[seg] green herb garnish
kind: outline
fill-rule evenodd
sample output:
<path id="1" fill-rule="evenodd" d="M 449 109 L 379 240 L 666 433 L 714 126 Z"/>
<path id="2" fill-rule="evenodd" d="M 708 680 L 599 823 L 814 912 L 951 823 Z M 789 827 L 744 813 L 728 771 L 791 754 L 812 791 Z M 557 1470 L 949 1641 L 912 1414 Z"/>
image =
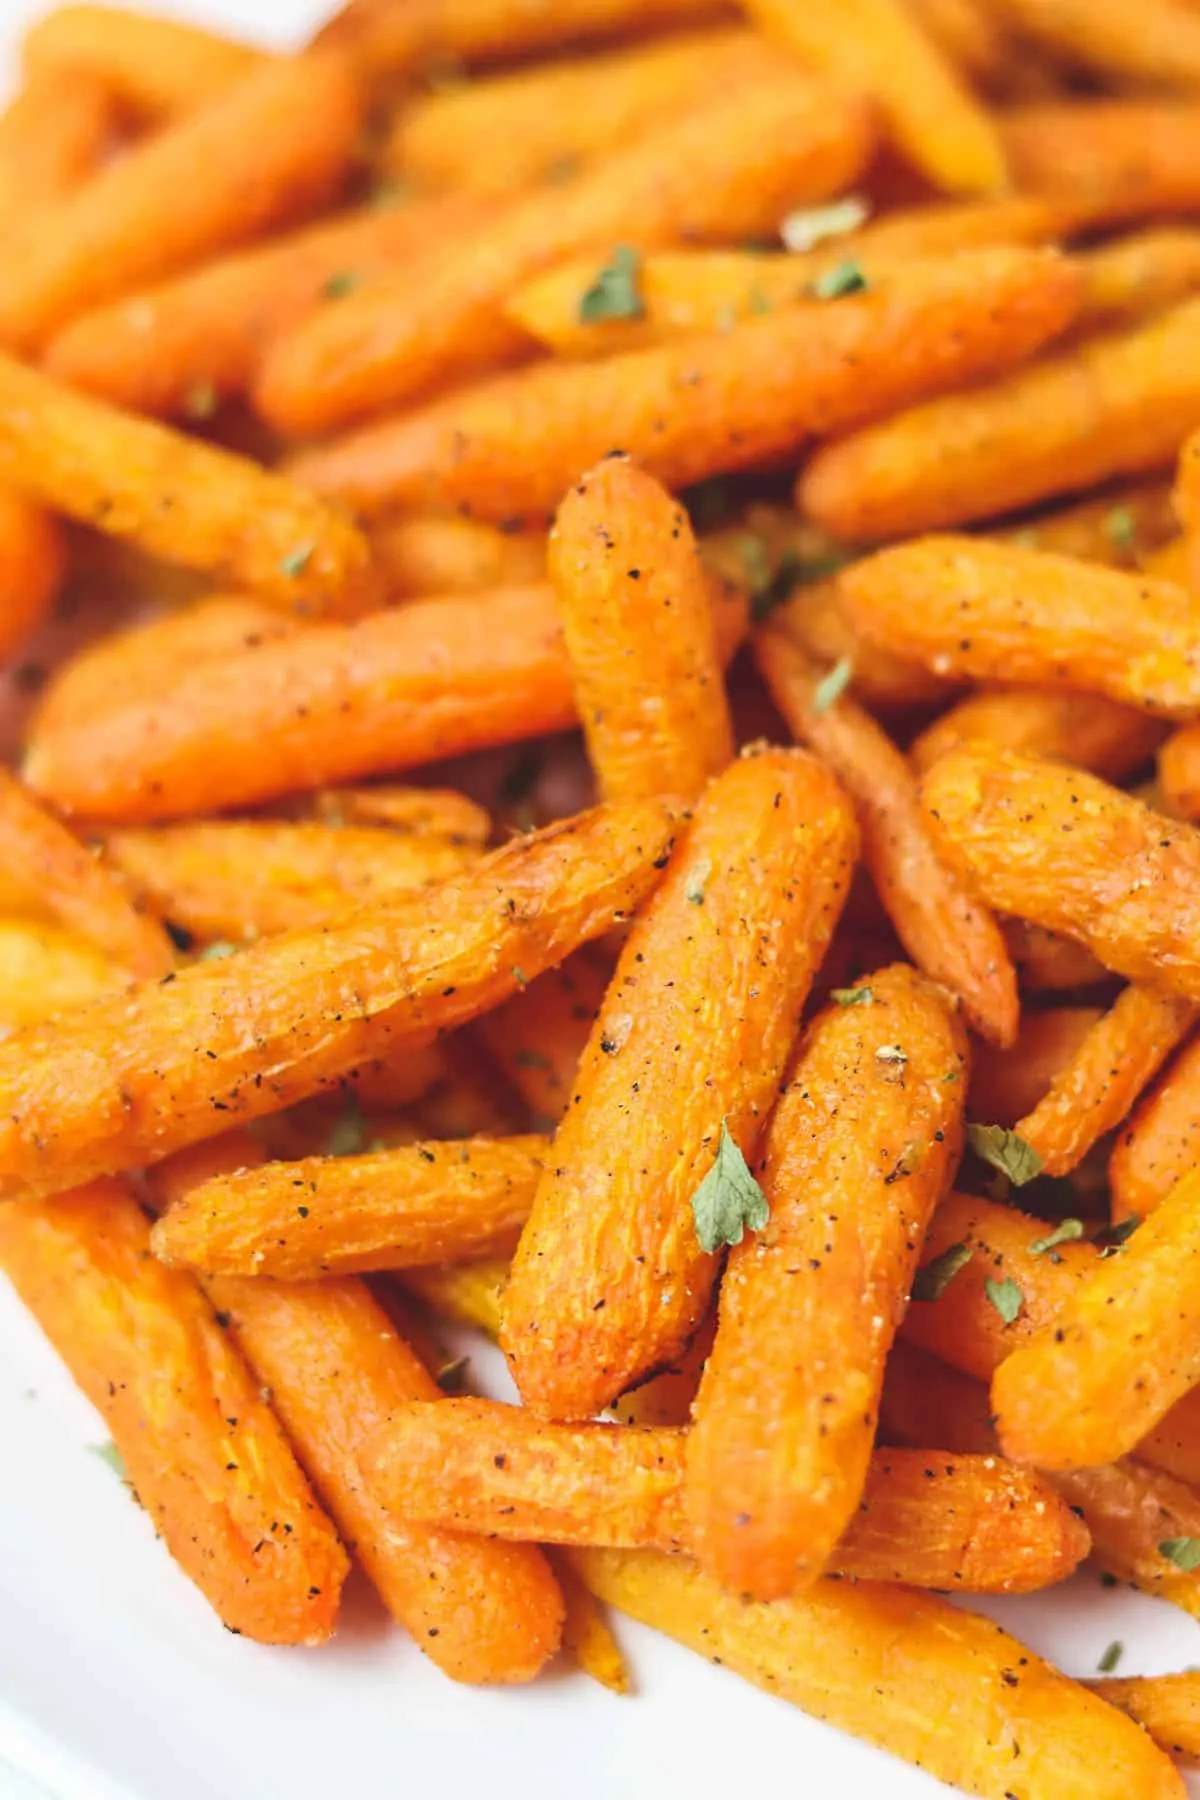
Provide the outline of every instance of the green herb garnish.
<path id="1" fill-rule="evenodd" d="M 736 1245 L 742 1240 L 745 1230 L 760 1231 L 768 1222 L 770 1210 L 765 1194 L 751 1172 L 739 1147 L 729 1133 L 727 1120 L 723 1118 L 715 1161 L 693 1194 L 691 1201 L 697 1237 L 703 1250 L 711 1255 L 722 1245 Z"/>
<path id="2" fill-rule="evenodd" d="M 828 711 L 844 693 L 852 678 L 853 664 L 849 657 L 842 657 L 815 686 L 813 697 L 813 710 L 818 716 Z"/>
<path id="3" fill-rule="evenodd" d="M 1003 1174 L 1016 1187 L 1025 1185 L 1039 1174 L 1044 1163 L 1038 1152 L 1015 1132 L 998 1125 L 968 1124 L 966 1133 L 969 1146 L 978 1157 Z"/>
<path id="4" fill-rule="evenodd" d="M 296 549 L 281 560 L 279 567 L 282 574 L 290 578 L 296 578 L 305 571 L 315 551 L 315 544 L 310 542 Z"/>
<path id="5" fill-rule="evenodd" d="M 795 211 L 785 216 L 780 229 L 780 236 L 787 250 L 794 253 L 804 253 L 829 239 L 844 235 L 861 227 L 870 215 L 869 203 L 856 196 L 852 196 L 824 205 Z"/>
<path id="6" fill-rule="evenodd" d="M 812 284 L 812 292 L 815 298 L 822 300 L 834 300 L 864 291 L 868 288 L 867 280 L 861 268 L 857 263 L 847 260 L 817 276 Z"/>
<path id="7" fill-rule="evenodd" d="M 1097 1665 L 1098 1673 L 1107 1675 L 1113 1673 L 1118 1666 L 1124 1653 L 1124 1644 L 1120 1641 L 1114 1640 L 1106 1648 Z"/>
<path id="8" fill-rule="evenodd" d="M 911 1297 L 914 1301 L 933 1302 L 940 1299 L 950 1284 L 961 1270 L 971 1259 L 973 1251 L 964 1243 L 960 1242 L 953 1245 L 918 1270 L 912 1286 Z"/>
<path id="9" fill-rule="evenodd" d="M 874 1001 L 873 991 L 868 985 L 849 988 L 835 988 L 831 990 L 831 999 L 840 1006 L 855 1006 L 872 1005 Z"/>
<path id="10" fill-rule="evenodd" d="M 1075 1218 L 1066 1218 L 1046 1237 L 1038 1239 L 1029 1245 L 1029 1251 L 1031 1255 L 1039 1256 L 1053 1250 L 1061 1244 L 1081 1240 L 1085 1234 L 1082 1222 Z"/>
<path id="11" fill-rule="evenodd" d="M 696 906 L 704 905 L 706 885 L 712 872 L 712 859 L 700 859 L 689 871 L 686 879 L 685 894 L 687 901 Z"/>
<path id="12" fill-rule="evenodd" d="M 1018 1317 L 1023 1305 L 1023 1292 L 1013 1279 L 1007 1277 L 999 1281 L 989 1278 L 985 1279 L 984 1288 L 986 1297 L 1006 1325 L 1011 1324 Z"/>
<path id="13" fill-rule="evenodd" d="M 355 291 L 362 284 L 362 277 L 352 270 L 337 271 L 327 279 L 322 288 L 323 297 L 331 299 L 343 297 Z"/>
<path id="14" fill-rule="evenodd" d="M 581 296 L 578 307 L 578 318 L 581 323 L 591 323 L 615 319 L 642 319 L 646 313 L 638 282 L 643 261 L 640 252 L 629 246 L 621 245 L 614 250 L 609 262 L 600 269 L 592 284 Z"/>
<path id="15" fill-rule="evenodd" d="M 1160 1555 L 1184 1572 L 1192 1572 L 1200 1567 L 1200 1539 L 1190 1536 L 1183 1536 L 1161 1541 L 1157 1547 Z"/>

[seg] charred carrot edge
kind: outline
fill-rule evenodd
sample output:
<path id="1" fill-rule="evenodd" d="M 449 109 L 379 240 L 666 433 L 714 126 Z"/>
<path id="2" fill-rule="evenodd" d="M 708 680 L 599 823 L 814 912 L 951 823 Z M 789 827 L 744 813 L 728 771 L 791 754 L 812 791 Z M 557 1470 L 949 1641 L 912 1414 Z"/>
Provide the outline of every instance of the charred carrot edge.
<path id="1" fill-rule="evenodd" d="M 576 701 L 602 798 L 628 800 L 667 794 L 691 803 L 733 758 L 733 734 L 705 576 L 686 511 L 665 489 L 626 457 L 610 457 L 585 474 L 559 505 L 549 544 L 550 572 L 560 611 Z"/>
<path id="2" fill-rule="evenodd" d="M 657 1552 L 572 1551 L 575 1567 L 600 1598 L 802 1709 L 891 1751 L 951 1785 L 998 1794 L 1012 1779 L 1015 1748 L 1028 1765 L 1053 1768 L 1057 1800 L 1122 1800 L 1135 1791 L 1147 1800 L 1183 1800 L 1183 1783 L 1169 1761 L 1131 1721 L 1052 1669 L 989 1620 L 963 1611 L 932 1595 L 876 1583 L 821 1582 L 803 1595 L 766 1606 L 729 1595 L 689 1561 Z M 861 1707 L 863 1670 L 871 1672 L 872 1706 Z M 955 1696 L 953 1715 L 946 1713 L 947 1692 Z M 898 1640 L 906 1645 L 903 1659 L 893 1653 Z"/>
<path id="3" fill-rule="evenodd" d="M 922 814 L 916 782 L 903 756 L 873 719 L 848 696 L 825 699 L 827 683 L 837 677 L 814 666 L 790 637 L 768 626 L 753 641 L 758 666 L 788 726 L 827 762 L 855 800 L 863 837 L 863 858 L 902 943 L 925 972 L 957 994 L 973 1024 L 988 1039 L 1003 1045 L 1014 1040 L 1018 1018 L 1016 978 L 995 920 L 974 899 L 938 853 Z"/>
<path id="4" fill-rule="evenodd" d="M 1144 767 L 1162 741 L 1168 727 L 1132 708 L 1097 695 L 1034 687 L 982 688 L 958 703 L 927 727 L 909 747 L 909 758 L 921 775 L 941 756 L 965 744 L 981 741 L 1027 754 L 1056 758 L 1117 783 Z"/>
<path id="5" fill-rule="evenodd" d="M 1036 1108 L 1087 1041 L 1092 1030 L 1105 1015 L 1102 1006 L 1058 1005 L 1022 1012 L 1017 1039 L 1004 1050 L 983 1042 L 973 1047 L 968 1109 L 971 1119 L 1010 1128 Z"/>
<path id="6" fill-rule="evenodd" d="M 718 1268 L 693 1226 L 691 1196 L 727 1138 L 753 1156 L 805 996 L 844 901 L 858 844 L 852 811 L 830 775 L 801 751 L 767 751 L 735 762 L 702 796 L 657 896 L 639 912 L 583 1056 L 572 1104 L 556 1135 L 554 1160 L 542 1177 L 506 1290 L 503 1342 L 525 1403 L 543 1417 L 586 1418 L 682 1349 L 705 1313 Z M 693 1029 L 696 1006 L 709 1022 L 701 1043 Z M 697 1086 L 695 1057 L 703 1058 L 703 1082 Z"/>
<path id="7" fill-rule="evenodd" d="M 1126 1713 L 1145 1729 L 1153 1740 L 1176 1761 L 1194 1764 L 1200 1760 L 1200 1677 L 1193 1671 L 1151 1677 L 1109 1678 L 1091 1681 L 1088 1686 L 1103 1699 Z"/>
<path id="8" fill-rule="evenodd" d="M 189 112 L 214 100 L 265 61 L 264 52 L 225 36 L 158 15 L 135 13 L 123 7 L 86 3 L 59 5 L 32 25 L 22 37 L 22 61 L 28 79 L 82 70 L 105 83 L 136 114 L 155 122 Z"/>
<path id="9" fill-rule="evenodd" d="M 608 972 L 597 957 L 586 952 L 578 953 L 478 1021 L 472 1029 L 543 1129 L 548 1129 L 560 1119 L 573 1094 L 575 1076 L 606 992 Z"/>
<path id="10" fill-rule="evenodd" d="M 716 1339 L 700 1385 L 687 1452 L 687 1511 L 700 1564 L 730 1589 L 767 1601 L 790 1592 L 822 1573 L 859 1504 L 872 1446 L 877 1398 L 895 1324 L 901 1318 L 930 1216 L 949 1185 L 961 1146 L 969 1056 L 966 1034 L 941 996 L 904 964 L 865 976 L 856 1005 L 832 1004 L 816 1017 L 802 1039 L 755 1164 L 771 1211 L 766 1229 L 732 1247 L 721 1289 Z"/>
<path id="11" fill-rule="evenodd" d="M 66 567 L 66 552 L 58 526 L 34 501 L 19 492 L 0 486 L 0 656 L 10 655 L 48 616 L 59 591 Z"/>
<path id="12" fill-rule="evenodd" d="M 619 1397 L 608 1410 L 619 1423 L 630 1425 L 683 1427 L 689 1424 L 701 1377 L 715 1338 L 717 1318 L 715 1304 L 699 1326 L 688 1344 L 673 1361 Z"/>
<path id="13" fill-rule="evenodd" d="M 1114 1218 L 1119 1221 L 1148 1214 L 1184 1174 L 1200 1164 L 1200 1143 L 1197 1139 L 1196 1089 L 1200 1074 L 1200 1039 L 1187 1044 L 1121 1127 L 1108 1164 Z"/>

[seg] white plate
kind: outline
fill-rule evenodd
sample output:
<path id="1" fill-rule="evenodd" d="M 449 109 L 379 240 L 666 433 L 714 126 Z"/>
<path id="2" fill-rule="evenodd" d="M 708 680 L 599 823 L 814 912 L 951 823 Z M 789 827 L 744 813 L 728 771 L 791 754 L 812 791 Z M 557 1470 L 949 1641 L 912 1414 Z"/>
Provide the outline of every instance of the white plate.
<path id="1" fill-rule="evenodd" d="M 919 1774 L 839 1735 L 639 1627 L 620 1626 L 638 1678 L 638 1697 L 616 1700 L 577 1675 L 550 1675 L 531 1689 L 485 1692 L 458 1688 L 442 1677 L 386 1619 L 363 1583 L 352 1584 L 338 1640 L 317 1651 L 268 1651 L 227 1635 L 154 1539 L 149 1522 L 105 1463 L 88 1450 L 108 1435 L 9 1291 L 0 1292 L 0 1800 L 380 1800 L 421 1792 L 452 1800 L 614 1800 L 728 1800 L 746 1787 L 814 1796 L 869 1792 L 879 1800 L 924 1800 L 947 1791 Z M 1139 1596 L 1104 1590 L 1090 1572 L 1050 1595 L 989 1609 L 1073 1674 L 1091 1674 L 1110 1640 L 1125 1642 L 1122 1672 L 1156 1673 L 1200 1663 L 1200 1626 L 1182 1613 Z M 170 10 L 286 45 L 311 26 L 324 10 L 312 0 L 177 0 Z M 23 0 L 0 0 L 0 48 L 8 48 L 35 8 Z"/>

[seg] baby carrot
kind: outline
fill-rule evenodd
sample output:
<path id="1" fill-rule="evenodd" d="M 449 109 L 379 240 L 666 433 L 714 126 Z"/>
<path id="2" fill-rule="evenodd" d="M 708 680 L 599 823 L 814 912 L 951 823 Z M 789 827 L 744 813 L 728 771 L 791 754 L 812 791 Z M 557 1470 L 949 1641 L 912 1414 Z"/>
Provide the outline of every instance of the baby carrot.
<path id="1" fill-rule="evenodd" d="M 542 1127 L 548 1130 L 560 1119 L 573 1094 L 575 1078 L 590 1033 L 602 1005 L 610 971 L 586 948 L 523 989 L 500 1007 L 482 1016 L 471 1029 Z"/>
<path id="2" fill-rule="evenodd" d="M 617 244 L 639 249 L 689 240 L 722 242 L 775 229 L 788 206 L 834 194 L 862 170 L 873 147 L 872 114 L 858 99 L 785 70 L 716 98 L 560 184 L 511 201 L 482 233 L 467 236 L 414 283 L 406 272 L 365 289 L 282 339 L 267 358 L 255 402 L 273 426 L 291 435 L 315 434 L 405 401 L 510 358 L 528 341 L 504 316 L 500 304 L 517 281 L 565 256 L 595 247 L 599 269 Z"/>
<path id="3" fill-rule="evenodd" d="M 903 756 L 870 716 L 845 695 L 825 704 L 823 690 L 827 681 L 789 638 L 769 625 L 757 634 L 754 652 L 768 688 L 790 728 L 828 763 L 856 802 L 862 834 L 864 861 L 900 939 L 922 970 L 957 994 L 975 1028 L 990 1040 L 1004 1045 L 1015 1037 L 1018 1014 L 1016 978 L 994 918 L 973 899 L 954 871 L 940 858 L 922 813 L 918 785 Z"/>
<path id="4" fill-rule="evenodd" d="M 4 994 L 0 1036 L 5 1036 L 83 1002 L 119 991 L 128 985 L 129 977 L 116 965 L 84 939 L 41 918 L 0 918 L 0 993 Z"/>
<path id="5" fill-rule="evenodd" d="M 558 1551 L 546 1550 L 546 1555 L 561 1591 L 565 1610 L 562 1628 L 562 1646 L 564 1653 L 574 1661 L 581 1671 L 615 1694 L 623 1695 L 631 1691 L 632 1681 L 627 1663 L 609 1624 L 606 1609 L 584 1584 L 572 1565 Z"/>
<path id="6" fill-rule="evenodd" d="M 1185 724 L 1172 733 L 1160 749 L 1158 759 L 1158 776 L 1164 798 L 1174 815 L 1191 820 L 1200 820 L 1200 728 L 1193 724 Z"/>
<path id="7" fill-rule="evenodd" d="M 1022 192 L 1099 207 L 1107 223 L 1194 213 L 1200 200 L 1200 106 L 1163 99 L 1081 99 L 1073 95 L 1070 99 L 1017 108 L 1006 115 L 1001 124 L 1002 141 L 1015 184 Z"/>
<path id="8" fill-rule="evenodd" d="M 1046 1096 L 1054 1080 L 1071 1062 L 1105 1012 L 1098 1006 L 1062 1005 L 1037 1010 L 1023 1009 L 1015 1043 L 1002 1049 L 981 1042 L 973 1047 L 972 1069 L 968 1100 L 968 1116 L 975 1120 L 1011 1128 Z"/>
<path id="9" fill-rule="evenodd" d="M 66 554 L 58 526 L 34 501 L 18 491 L 0 485 L 0 657 L 10 656 L 47 616 L 57 596 L 64 575 Z"/>
<path id="10" fill-rule="evenodd" d="M 275 224 L 302 215 L 330 198 L 346 171 L 359 129 L 362 97 L 350 67 L 337 55 L 272 60 L 233 84 L 210 103 L 141 142 L 84 185 L 51 205 L 31 210 L 11 237 L 10 277 L 0 298 L 0 340 L 24 350 L 36 348 L 75 315 L 202 260 Z M 320 117 L 320 132 L 297 132 L 295 120 Z M 246 145 L 254 145 L 254 180 L 246 180 Z"/>
<path id="11" fill-rule="evenodd" d="M 1200 632 L 1190 594 L 1170 583 L 985 539 L 946 535 L 924 538 L 876 553 L 844 570 L 839 585 L 852 623 L 868 638 L 911 655 L 939 672 L 964 678 L 1082 689 L 1168 717 L 1185 716 L 1200 709 Z"/>
<path id="12" fill-rule="evenodd" d="M 975 691 L 928 726 L 911 744 L 908 756 L 921 775 L 941 757 L 967 744 L 982 742 L 1018 752 L 1067 762 L 1115 783 L 1133 775 L 1149 761 L 1168 729 L 1160 721 L 1100 695 L 1034 687 L 986 687 Z"/>
<path id="13" fill-rule="evenodd" d="M 1114 568 L 1145 569 L 1148 574 L 1166 574 L 1153 566 L 1153 558 L 1176 536 L 1178 528 L 1168 480 L 1158 476 L 1111 485 L 1100 495 L 1053 506 L 1013 525 L 988 532 L 1009 543 L 1101 563 Z"/>
<path id="14" fill-rule="evenodd" d="M 1114 1218 L 1142 1217 L 1153 1209 L 1181 1177 L 1200 1164 L 1200 1039 L 1187 1044 L 1121 1127 L 1109 1161 L 1109 1177 Z"/>
<path id="15" fill-rule="evenodd" d="M 777 1598 L 819 1576 L 856 1511 L 870 1457 L 879 1389 L 893 1333 L 903 1313 L 929 1217 L 949 1185 L 961 1148 L 968 1054 L 966 1034 L 939 994 L 903 964 L 866 977 L 856 1005 L 834 1003 L 817 1016 L 802 1041 L 756 1163 L 771 1210 L 765 1229 L 733 1247 L 721 1289 L 717 1335 L 696 1400 L 687 1456 L 687 1510 L 701 1564 L 726 1586 L 762 1600 Z"/>
<path id="16" fill-rule="evenodd" d="M 386 825 L 405 835 L 449 840 L 455 846 L 484 848 L 492 834 L 492 822 L 486 809 L 464 794 L 449 788 L 406 787 L 398 784 L 383 784 L 339 789 L 324 789 L 312 797 L 315 815 L 327 824 Z"/>
<path id="17" fill-rule="evenodd" d="M 811 661 L 829 668 L 845 661 L 852 667 L 854 692 L 869 708 L 886 713 L 943 702 L 958 690 L 924 665 L 871 643 L 850 625 L 835 578 L 801 584 L 791 598 L 784 601 L 770 614 L 770 628 L 790 638 Z"/>
<path id="18" fill-rule="evenodd" d="M 416 516 L 380 520 L 369 534 L 373 553 L 388 600 L 528 585 L 546 579 L 546 537 L 542 531 L 512 531 L 463 517 Z"/>
<path id="19" fill-rule="evenodd" d="M 111 1432 L 135 1492 L 170 1551 L 229 1628 L 265 1643 L 315 1643 L 327 1639 L 333 1628 L 347 1560 L 332 1527 L 320 1510 L 260 1390 L 188 1273 L 164 1269 L 149 1252 L 149 1223 L 133 1194 L 119 1181 L 103 1181 L 51 1199 L 38 1207 L 5 1207 L 0 1222 L 0 1264 Z"/>
<path id="20" fill-rule="evenodd" d="M 1172 461 L 1200 412 L 1200 378 L 1195 375 L 1200 337 L 1200 300 L 1191 299 L 1126 331 L 1098 335 L 945 400 L 932 399 L 820 450 L 798 478 L 798 504 L 826 528 L 846 539 L 879 540 L 1000 514 L 1049 497 L 1086 488 L 1111 477 L 1155 471 Z"/>
<path id="21" fill-rule="evenodd" d="M 771 39 L 830 76 L 876 98 L 885 114 L 892 138 L 905 157 L 938 188 L 961 193 L 990 193 L 1004 189 L 1008 180 L 1003 146 L 991 119 L 904 0 L 809 0 L 800 8 L 785 0 L 746 0 L 750 16 Z"/>
<path id="22" fill-rule="evenodd" d="M 400 1285 L 438 1315 L 477 1328 L 493 1338 L 499 1337 L 502 1295 L 508 1276 L 509 1258 L 484 1258 L 468 1263 L 412 1268 L 399 1273 Z"/>
<path id="23" fill-rule="evenodd" d="M 1126 83 L 1146 83 L 1193 93 L 1200 89 L 1200 19 L 1186 0 L 1148 0 L 1133 11 L 1121 0 L 1002 0 L 998 11 L 1025 35 L 1075 64 Z"/>
<path id="24" fill-rule="evenodd" d="M 117 101 L 110 87 L 92 73 L 74 65 L 34 73 L 0 116 L 0 217 L 7 231 L 13 231 L 28 208 L 52 204 L 91 177 L 114 146 L 121 121 Z"/>
<path id="25" fill-rule="evenodd" d="M 1009 954 L 1017 970 L 1021 989 L 1034 993 L 1060 993 L 1095 987 L 1112 981 L 1109 972 L 1085 945 L 1024 919 L 1009 916 L 1001 919 L 1001 931 Z"/>
<path id="26" fill-rule="evenodd" d="M 263 52 L 233 39 L 165 16 L 92 3 L 57 5 L 24 32 L 21 57 L 27 77 L 35 84 L 41 76 L 83 71 L 103 82 L 134 114 L 154 124 L 194 110 L 222 96 L 266 60 Z"/>
<path id="27" fill-rule="evenodd" d="M 575 697 L 600 795 L 611 801 L 670 794 L 692 802 L 733 757 L 733 734 L 705 575 L 685 508 L 627 457 L 610 457 L 582 477 L 559 505 L 549 547 L 550 572 L 561 614 Z"/>
<path id="28" fill-rule="evenodd" d="M 823 1581 L 800 1596 L 766 1605 L 728 1594 L 686 1559 L 653 1551 L 573 1551 L 575 1565 L 598 1596 L 788 1702 L 916 1764 L 934 1778 L 1000 1800 L 1015 1779 L 1042 1800 L 1183 1800 L 1183 1781 L 1165 1757 L 1133 1722 L 1057 1672 L 993 1623 L 931 1594 L 884 1584 Z"/>
<path id="29" fill-rule="evenodd" d="M 362 608 L 373 592 L 368 543 L 343 512 L 246 458 L 93 400 L 15 359 L 0 355 L 0 474 L 48 506 L 161 557 L 249 589 L 280 606 L 301 610 Z"/>
<path id="30" fill-rule="evenodd" d="M 693 1215 L 692 1196 L 703 1176 L 719 1186 L 737 1147 L 751 1156 L 791 1044 L 797 1018 L 846 895 L 858 843 L 852 812 L 832 777 L 804 753 L 775 750 L 737 760 L 702 796 L 658 895 L 641 912 L 626 943 L 581 1064 L 573 1101 L 560 1127 L 515 1259 L 506 1298 L 503 1342 L 525 1403 L 542 1417 L 586 1418 L 681 1350 L 704 1316 L 718 1269 Z"/>
<path id="31" fill-rule="evenodd" d="M 395 508 L 461 507 L 476 516 L 498 520 L 549 515 L 561 496 L 564 470 L 585 469 L 619 446 L 672 489 L 793 451 L 807 434 L 839 432 L 939 392 L 992 376 L 1026 358 L 1069 323 L 1078 308 L 1080 277 L 1064 258 L 1048 249 L 984 249 L 908 270 L 903 280 L 829 303 L 793 308 L 740 323 L 731 331 L 579 365 L 540 365 L 505 375 L 296 456 L 290 467 L 297 480 L 345 499 L 369 516 Z"/>
<path id="32" fill-rule="evenodd" d="M 646 804 L 603 808 L 506 846 L 424 895 L 357 914 L 340 926 L 268 939 L 227 959 L 199 963 L 163 983 L 145 984 L 113 1002 L 99 1002 L 54 1025 L 20 1034 L 0 1047 L 0 1087 L 7 1097 L 0 1141 L 0 1198 L 52 1193 L 85 1178 L 157 1159 L 227 1125 L 280 1110 L 353 1067 L 359 1054 L 402 1053 L 507 997 L 517 986 L 624 919 L 647 893 L 669 851 L 672 831 L 662 807 Z"/>
<path id="33" fill-rule="evenodd" d="M 941 759 L 924 778 L 922 799 L 939 847 L 949 862 L 991 904 L 1078 939 L 1115 973 L 1200 1001 L 1200 830 L 1163 818 L 1135 798 L 1080 771 L 1039 759 L 973 745 Z"/>
<path id="34" fill-rule="evenodd" d="M 1200 233 L 1187 228 L 1150 228 L 1078 254 L 1087 287 L 1082 317 L 1083 324 L 1108 328 L 1135 325 L 1149 315 L 1180 303 L 1200 287 Z M 1200 35 L 1200 18 L 1195 22 Z"/>
<path id="35" fill-rule="evenodd" d="M 1181 1673 L 1131 1678 L 1109 1677 L 1088 1683 L 1092 1691 L 1133 1718 L 1174 1760 L 1192 1764 L 1200 1761 L 1200 1673 L 1189 1671 Z"/>

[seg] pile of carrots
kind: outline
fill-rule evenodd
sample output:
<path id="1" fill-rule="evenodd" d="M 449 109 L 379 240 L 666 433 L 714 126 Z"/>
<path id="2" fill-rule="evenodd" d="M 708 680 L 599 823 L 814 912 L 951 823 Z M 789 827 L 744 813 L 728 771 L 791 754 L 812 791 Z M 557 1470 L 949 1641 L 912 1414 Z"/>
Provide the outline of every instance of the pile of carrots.
<path id="1" fill-rule="evenodd" d="M 1170 0 L 351 0 L 306 47 L 277 56 L 163 18 L 84 3 L 51 10 L 25 36 L 22 87 L 0 120 L 0 638 L 6 706 L 0 779 L 0 1265 L 102 1416 L 153 1529 L 230 1630 L 269 1644 L 319 1645 L 333 1633 L 351 1556 L 428 1657 L 459 1682 L 527 1682 L 561 1649 L 618 1693 L 629 1685 L 606 1602 L 824 1718 L 990 1800 L 1177 1800 L 1200 1743 L 1200 1675 L 1068 1680 L 958 1596 L 1044 1590 L 1092 1556 L 1103 1573 L 1200 1615 L 1200 223 L 1200 3 Z M 485 1400 L 439 1344 L 440 1320 L 498 1339 L 522 1404 Z"/>

